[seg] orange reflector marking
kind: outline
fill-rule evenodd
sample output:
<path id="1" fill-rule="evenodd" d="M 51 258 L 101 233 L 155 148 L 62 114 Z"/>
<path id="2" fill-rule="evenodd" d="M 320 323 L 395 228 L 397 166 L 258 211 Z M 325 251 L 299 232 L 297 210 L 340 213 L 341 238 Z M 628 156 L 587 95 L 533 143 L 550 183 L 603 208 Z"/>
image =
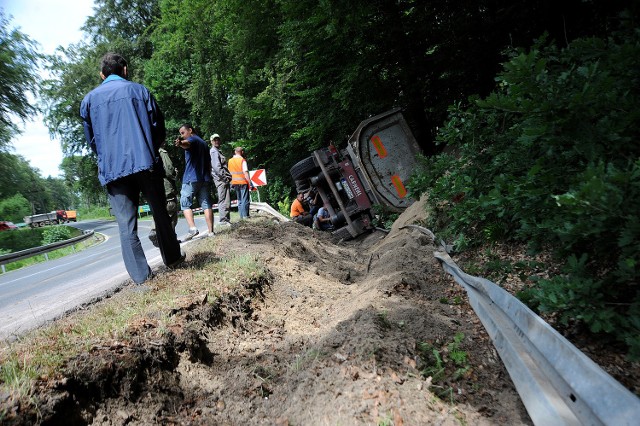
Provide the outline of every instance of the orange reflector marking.
<path id="1" fill-rule="evenodd" d="M 401 179 L 398 175 L 392 175 L 391 178 L 393 184 L 400 198 L 404 198 L 407 194 L 407 191 Z"/>
<path id="2" fill-rule="evenodd" d="M 388 153 L 382 142 L 380 137 L 378 135 L 374 135 L 371 139 L 371 141 L 380 158 L 385 158 L 388 154 Z"/>

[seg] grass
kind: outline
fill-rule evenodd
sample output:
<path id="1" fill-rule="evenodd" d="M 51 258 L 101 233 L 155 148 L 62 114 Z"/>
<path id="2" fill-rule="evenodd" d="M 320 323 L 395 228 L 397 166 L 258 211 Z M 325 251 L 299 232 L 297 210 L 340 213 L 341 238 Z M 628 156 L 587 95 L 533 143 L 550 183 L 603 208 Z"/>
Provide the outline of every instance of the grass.
<path id="1" fill-rule="evenodd" d="M 84 220 L 109 219 L 113 219 L 113 217 L 109 212 L 109 206 L 105 207 L 95 207 L 88 209 L 82 209 L 77 211 L 78 220 Z"/>
<path id="2" fill-rule="evenodd" d="M 424 342 L 420 342 L 417 346 L 420 357 L 424 365 L 422 372 L 423 376 L 427 377 L 431 377 L 435 390 L 436 395 L 444 399 L 450 399 L 453 405 L 453 388 L 446 383 L 456 382 L 463 378 L 471 368 L 468 358 L 468 353 L 460 348 L 465 336 L 462 332 L 457 332 L 452 341 L 439 348 L 432 343 Z"/>
<path id="3" fill-rule="evenodd" d="M 146 323 L 154 323 L 153 331 L 159 335 L 165 334 L 176 319 L 172 313 L 182 300 L 207 294 L 209 303 L 213 303 L 221 293 L 233 291 L 241 286 L 265 278 L 268 270 L 251 255 L 232 255 L 222 258 L 214 256 L 220 247 L 224 247 L 225 234 L 215 239 L 207 239 L 193 248 L 185 267 L 158 275 L 149 282 L 154 291 L 143 293 L 135 293 L 126 288 L 89 309 L 76 312 L 49 325 L 29 333 L 12 342 L 0 343 L 0 394 L 5 392 L 24 401 L 28 399 L 35 379 L 53 379 L 59 376 L 65 361 L 98 346 L 109 345 L 113 343 L 128 344 L 135 338 L 136 327 Z"/>
<path id="4" fill-rule="evenodd" d="M 303 370 L 303 369 L 307 367 L 319 358 L 320 358 L 322 354 L 319 350 L 315 349 L 311 349 L 301 355 L 297 355 L 295 361 L 290 365 L 290 370 L 294 372 L 299 372 Z"/>

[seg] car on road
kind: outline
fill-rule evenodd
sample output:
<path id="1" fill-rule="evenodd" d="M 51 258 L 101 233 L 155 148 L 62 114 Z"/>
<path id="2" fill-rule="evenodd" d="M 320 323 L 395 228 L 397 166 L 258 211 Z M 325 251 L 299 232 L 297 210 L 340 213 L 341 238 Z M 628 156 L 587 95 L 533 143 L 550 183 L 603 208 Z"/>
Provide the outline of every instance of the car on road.
<path id="1" fill-rule="evenodd" d="M 289 171 L 295 183 L 297 192 L 306 192 L 313 188 L 317 190 L 329 211 L 334 230 L 333 234 L 344 239 L 354 238 L 373 228 L 372 205 L 379 204 L 394 212 L 403 212 L 413 201 L 408 195 L 405 185 L 416 166 L 417 156 L 421 151 L 414 136 L 399 108 L 375 116 L 361 122 L 349 139 L 345 149 L 339 150 L 332 145 L 315 151 L 308 157 L 298 162 Z"/>
<path id="2" fill-rule="evenodd" d="M 0 231 L 14 230 L 19 228 L 15 224 L 9 221 L 0 221 Z"/>

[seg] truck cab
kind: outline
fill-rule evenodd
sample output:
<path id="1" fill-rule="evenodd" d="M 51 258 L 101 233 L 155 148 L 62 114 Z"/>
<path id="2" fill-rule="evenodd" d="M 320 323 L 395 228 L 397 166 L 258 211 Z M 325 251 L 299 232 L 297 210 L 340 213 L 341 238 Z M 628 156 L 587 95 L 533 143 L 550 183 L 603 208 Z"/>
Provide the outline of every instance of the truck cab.
<path id="1" fill-rule="evenodd" d="M 289 171 L 295 182 L 297 191 L 303 192 L 316 188 L 331 216 L 331 222 L 334 228 L 333 234 L 344 239 L 354 238 L 373 228 L 371 208 L 375 204 L 381 204 L 392 211 L 401 212 L 413 202 L 408 196 L 405 184 L 416 165 L 416 157 L 421 151 L 400 109 L 394 109 L 362 121 L 350 137 L 346 149 L 338 150 L 333 145 L 315 151 L 308 157 L 295 164 Z"/>

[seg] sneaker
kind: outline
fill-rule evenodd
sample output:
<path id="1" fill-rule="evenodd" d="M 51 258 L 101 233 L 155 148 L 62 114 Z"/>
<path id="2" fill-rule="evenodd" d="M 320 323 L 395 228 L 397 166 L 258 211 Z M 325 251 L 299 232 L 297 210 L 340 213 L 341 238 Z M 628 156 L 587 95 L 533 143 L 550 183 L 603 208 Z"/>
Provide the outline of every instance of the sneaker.
<path id="1" fill-rule="evenodd" d="M 219 226 L 226 227 L 230 227 L 231 225 L 231 223 L 227 221 L 221 221 L 216 224 Z"/>
<path id="2" fill-rule="evenodd" d="M 154 229 L 149 233 L 148 237 L 151 242 L 152 242 L 153 246 L 158 247 L 158 242 L 157 235 Z"/>
<path id="3" fill-rule="evenodd" d="M 183 263 L 186 257 L 186 254 L 181 250 L 179 259 L 168 265 L 167 266 L 172 269 L 174 269 L 179 266 Z"/>
<path id="4" fill-rule="evenodd" d="M 192 239 L 199 234 L 199 233 L 198 229 L 190 229 L 186 235 L 182 238 L 182 241 L 188 241 Z"/>

